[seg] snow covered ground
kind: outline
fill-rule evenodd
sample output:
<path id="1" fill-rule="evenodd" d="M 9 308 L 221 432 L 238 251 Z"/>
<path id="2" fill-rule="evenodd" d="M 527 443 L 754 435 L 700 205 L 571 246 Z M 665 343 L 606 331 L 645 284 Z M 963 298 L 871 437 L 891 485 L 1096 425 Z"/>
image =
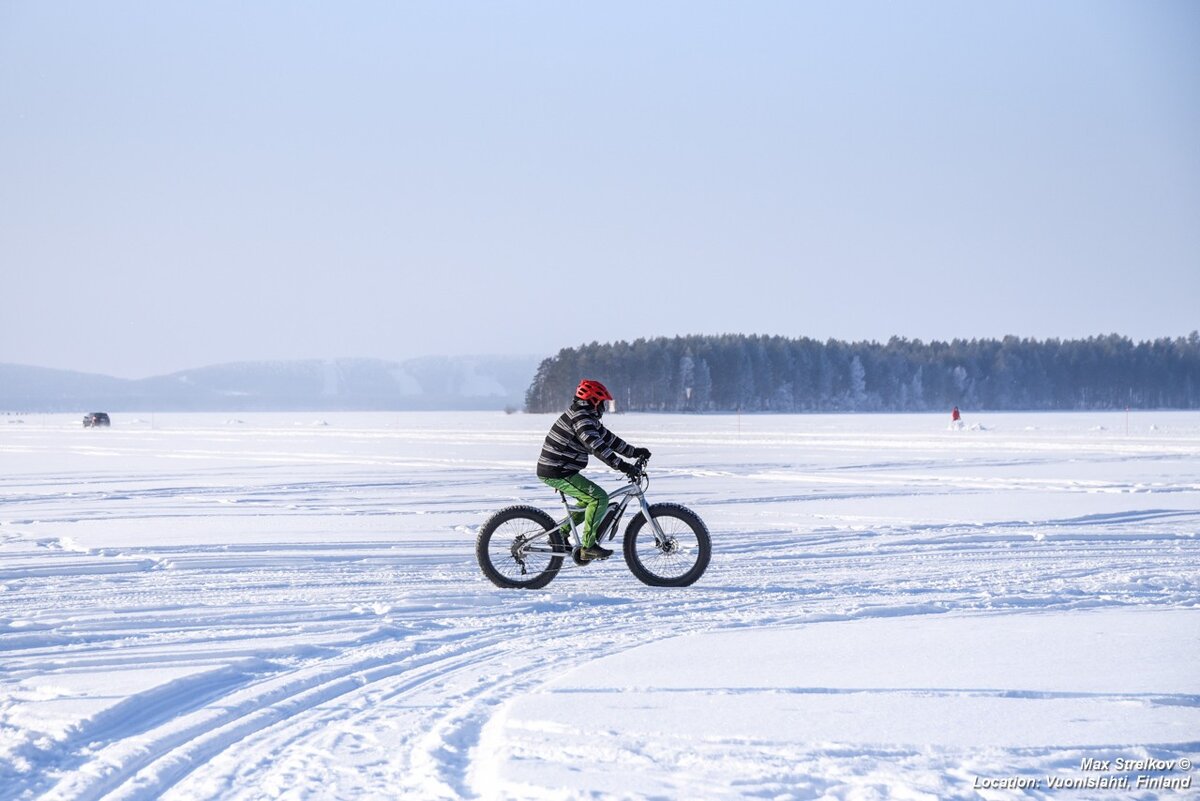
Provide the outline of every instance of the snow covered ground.
<path id="1" fill-rule="evenodd" d="M 557 499 L 530 474 L 550 417 L 477 413 L 116 416 L 111 430 L 83 430 L 76 416 L 0 418 L 0 798 L 96 799 L 177 798 L 1183 798 L 1200 741 L 1200 413 L 967 415 L 968 430 L 948 431 L 942 415 L 746 416 L 612 416 L 614 431 L 655 451 L 650 497 L 693 506 L 713 532 L 714 556 L 708 573 L 690 589 L 654 589 L 640 585 L 619 560 L 564 572 L 542 592 L 499 591 L 481 577 L 471 552 L 475 530 L 495 508 L 522 501 L 552 509 Z"/>

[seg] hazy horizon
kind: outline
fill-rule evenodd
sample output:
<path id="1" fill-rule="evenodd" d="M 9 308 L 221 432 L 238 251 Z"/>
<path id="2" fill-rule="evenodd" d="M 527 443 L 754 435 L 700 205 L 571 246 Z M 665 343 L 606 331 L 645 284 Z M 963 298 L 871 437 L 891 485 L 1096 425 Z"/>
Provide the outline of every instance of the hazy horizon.
<path id="1" fill-rule="evenodd" d="M 280 359 L 240 359 L 202 364 L 192 364 L 165 372 L 146 375 L 119 375 L 111 373 L 101 373 L 94 370 L 12 362 L 0 362 L 6 365 L 25 368 L 57 370 L 87 374 L 92 374 L 124 380 L 135 381 L 165 376 L 188 371 L 251 364 L 279 364 L 321 362 L 381 362 L 402 365 L 407 363 L 428 360 L 445 360 L 450 361 L 465 360 L 525 360 L 535 361 L 546 357 L 529 354 L 427 354 L 399 359 L 380 359 L 373 357 L 352 356 L 314 357 L 299 357 Z"/>
<path id="2" fill-rule="evenodd" d="M 437 353 L 549 354 L 584 343 L 729 331 L 819 339 L 1081 338 L 1115 332 L 1137 340 L 1182 336 L 1197 328 L 1200 285 L 1200 5 L 1182 0 L 964 6 L 947 2 L 866 5 L 785 3 L 421 4 L 158 3 L 135 1 L 0 4 L 0 268 L 6 300 L 0 319 L 0 361 L 136 378 L 231 362 L 352 356 L 397 361 Z"/>
<path id="3" fill-rule="evenodd" d="M 188 365 L 164 372 L 145 375 L 119 375 L 112 373 L 101 373 L 91 369 L 10 362 L 0 362 L 12 366 L 67 371 L 135 381 L 194 370 L 245 364 L 376 361 L 402 364 L 424 360 L 499 360 L 503 359 L 520 360 L 525 359 L 536 362 L 556 356 L 561 348 L 552 353 L 541 354 L 468 353 L 460 354 L 425 354 L 397 359 L 347 355 L 327 357 L 309 357 L 301 356 L 278 359 L 234 359 L 226 361 Z M 1037 339 L 1085 340 L 1092 337 L 1123 336 L 1136 343 L 1161 339 L 1187 338 L 1198 329 L 1186 332 L 1143 338 L 1131 337 L 1118 331 L 1100 332 L 1083 337 L 1057 338 L 1036 338 L 1010 334 L 1021 339 Z M 898 334 L 892 336 L 912 340 L 919 340 L 927 344 L 937 341 L 949 342 L 955 339 L 972 340 L 1001 340 L 1006 337 L 965 337 L 940 340 L 936 338 L 925 340 L 918 337 L 905 337 Z M 892 337 L 881 339 L 841 340 L 849 345 L 864 342 L 887 343 Z M 774 336 L 769 334 L 723 332 L 717 335 Z M 591 343 L 576 343 L 563 348 L 578 348 Z M 677 336 L 687 338 L 688 334 L 663 336 L 669 340 Z M 612 344 L 623 340 L 611 340 L 600 344 Z M 801 339 L 799 335 L 788 339 Z"/>

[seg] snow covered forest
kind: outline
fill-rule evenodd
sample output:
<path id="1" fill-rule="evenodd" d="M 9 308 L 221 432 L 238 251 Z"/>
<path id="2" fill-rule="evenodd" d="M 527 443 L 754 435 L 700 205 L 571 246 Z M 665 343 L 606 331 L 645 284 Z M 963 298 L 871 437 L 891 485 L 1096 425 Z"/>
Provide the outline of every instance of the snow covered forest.
<path id="1" fill-rule="evenodd" d="M 1115 334 L 1078 340 L 1005 338 L 925 342 L 894 337 L 885 344 L 745 335 L 693 336 L 586 345 L 563 350 L 542 362 L 525 397 L 528 412 L 547 412 L 559 409 L 583 375 L 606 382 L 614 391 L 619 409 L 631 411 L 918 411 L 948 409 L 954 405 L 969 409 L 1006 410 L 1087 410 L 1131 408 L 1200 409 L 1200 333 L 1193 331 L 1189 336 L 1137 342 Z"/>

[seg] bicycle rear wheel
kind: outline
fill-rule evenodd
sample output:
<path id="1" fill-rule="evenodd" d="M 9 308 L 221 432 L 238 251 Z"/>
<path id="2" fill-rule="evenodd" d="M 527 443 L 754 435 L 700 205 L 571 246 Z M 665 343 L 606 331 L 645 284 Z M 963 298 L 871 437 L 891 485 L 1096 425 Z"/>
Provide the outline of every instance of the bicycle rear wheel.
<path id="1" fill-rule="evenodd" d="M 629 524 L 624 537 L 624 556 L 629 569 L 642 582 L 651 586 L 678 587 L 689 586 L 703 575 L 711 559 L 711 540 L 706 526 L 694 512 L 679 504 L 662 503 L 650 505 L 650 512 L 664 536 L 659 538 L 654 526 L 648 524 L 645 513 L 639 513 Z"/>
<path id="2" fill-rule="evenodd" d="M 476 555 L 482 572 L 495 586 L 507 588 L 540 589 L 553 580 L 561 566 L 566 548 L 552 518 L 540 509 L 528 506 L 513 506 L 498 511 L 480 528 L 476 542 Z M 531 546 L 542 550 L 530 550 Z M 553 547 L 554 553 L 546 552 Z"/>

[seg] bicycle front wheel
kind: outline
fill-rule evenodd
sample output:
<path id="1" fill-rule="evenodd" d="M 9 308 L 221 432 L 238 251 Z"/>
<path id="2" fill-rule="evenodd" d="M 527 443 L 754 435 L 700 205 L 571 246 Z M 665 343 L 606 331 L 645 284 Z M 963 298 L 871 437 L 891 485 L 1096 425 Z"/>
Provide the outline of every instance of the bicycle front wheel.
<path id="1" fill-rule="evenodd" d="M 527 506 L 514 506 L 496 512 L 480 529 L 476 541 L 476 555 L 482 572 L 495 586 L 507 588 L 540 589 L 553 580 L 561 566 L 566 548 L 552 518 L 540 509 Z"/>
<path id="2" fill-rule="evenodd" d="M 653 525 L 648 524 L 644 513 L 639 513 L 629 524 L 624 537 L 624 557 L 631 572 L 644 583 L 651 586 L 676 587 L 690 586 L 704 574 L 711 557 L 711 543 L 709 533 L 704 523 L 694 512 L 678 504 L 661 503 L 650 505 L 650 512 L 661 531 L 661 537 Z"/>

